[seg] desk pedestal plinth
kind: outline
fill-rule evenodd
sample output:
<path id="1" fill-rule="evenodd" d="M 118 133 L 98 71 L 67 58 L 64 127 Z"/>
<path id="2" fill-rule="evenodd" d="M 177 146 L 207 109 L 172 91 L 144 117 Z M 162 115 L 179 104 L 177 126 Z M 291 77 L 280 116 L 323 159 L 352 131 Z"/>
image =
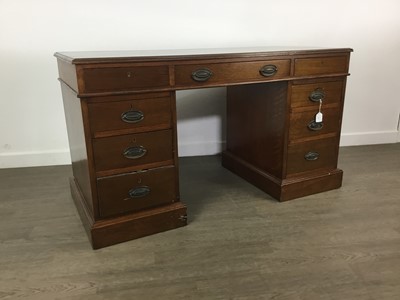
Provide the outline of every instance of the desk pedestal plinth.
<path id="1" fill-rule="evenodd" d="M 323 172 L 290 179 L 281 179 L 277 178 L 233 155 L 226 151 L 222 152 L 222 165 L 226 168 L 254 185 L 280 201 L 285 201 L 294 199 L 309 195 L 340 188 L 342 184 L 342 179 L 343 171 L 339 169 L 336 169 L 329 172 Z"/>
<path id="2" fill-rule="evenodd" d="M 93 249 L 97 249 L 138 238 L 169 230 L 181 227 L 187 225 L 186 206 L 180 202 L 175 203 L 140 212 L 125 214 L 119 217 L 115 217 L 94 221 L 78 186 L 74 178 L 70 178 L 70 184 L 71 194 L 83 225 L 87 233 L 89 239 L 92 245 Z"/>

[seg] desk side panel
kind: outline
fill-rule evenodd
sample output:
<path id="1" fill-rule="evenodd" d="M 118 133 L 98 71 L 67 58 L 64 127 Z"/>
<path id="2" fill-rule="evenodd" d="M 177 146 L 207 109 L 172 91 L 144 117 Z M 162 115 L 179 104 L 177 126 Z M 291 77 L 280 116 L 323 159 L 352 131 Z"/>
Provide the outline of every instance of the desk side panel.
<path id="1" fill-rule="evenodd" d="M 85 137 L 81 101 L 71 89 L 67 85 L 62 82 L 61 86 L 66 120 L 72 165 L 73 173 L 75 181 L 83 196 L 85 206 L 92 212 L 94 211 L 93 202 L 93 196 L 91 186 L 89 165 Z"/>
<path id="2" fill-rule="evenodd" d="M 58 66 L 59 78 L 66 84 L 75 91 L 78 92 L 78 91 L 77 71 L 75 65 L 70 64 L 64 60 L 58 59 L 57 62 Z"/>
<path id="3" fill-rule="evenodd" d="M 227 94 L 227 151 L 237 157 L 258 169 L 274 176 L 278 178 L 282 178 L 285 137 L 287 102 L 287 81 L 270 83 L 243 85 L 228 87 Z"/>

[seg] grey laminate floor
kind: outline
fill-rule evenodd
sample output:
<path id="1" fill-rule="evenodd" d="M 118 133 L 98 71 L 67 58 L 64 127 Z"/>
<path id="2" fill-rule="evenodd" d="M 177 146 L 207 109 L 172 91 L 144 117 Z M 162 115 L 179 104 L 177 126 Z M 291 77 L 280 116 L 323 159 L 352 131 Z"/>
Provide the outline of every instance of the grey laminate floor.
<path id="1" fill-rule="evenodd" d="M 277 202 L 256 188 L 220 167 L 218 157 L 185 158 L 181 160 L 181 195 L 189 210 L 189 226 L 182 228 L 94 251 L 91 248 L 70 197 L 67 178 L 71 172 L 68 166 L 0 170 L 0 299 L 278 299 L 400 299 L 400 148 L 400 144 L 341 148 L 340 166 L 345 172 L 344 183 L 341 189 L 282 203 Z"/>

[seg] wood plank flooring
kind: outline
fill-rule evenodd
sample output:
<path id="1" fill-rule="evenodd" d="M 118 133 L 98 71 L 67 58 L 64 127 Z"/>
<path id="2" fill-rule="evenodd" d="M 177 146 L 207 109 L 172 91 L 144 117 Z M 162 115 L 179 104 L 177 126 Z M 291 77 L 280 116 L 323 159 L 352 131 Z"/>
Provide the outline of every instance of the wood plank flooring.
<path id="1" fill-rule="evenodd" d="M 91 248 L 69 193 L 68 178 L 71 173 L 70 166 L 62 166 L 0 170 L 0 299 L 144 299 L 280 299 L 311 300 L 400 299 L 400 143 L 396 144 L 340 148 L 340 166 L 344 171 L 344 183 L 341 189 L 280 203 L 221 167 L 218 156 L 182 158 L 180 162 L 182 201 L 188 205 L 189 223 L 186 227 L 94 251 Z"/>

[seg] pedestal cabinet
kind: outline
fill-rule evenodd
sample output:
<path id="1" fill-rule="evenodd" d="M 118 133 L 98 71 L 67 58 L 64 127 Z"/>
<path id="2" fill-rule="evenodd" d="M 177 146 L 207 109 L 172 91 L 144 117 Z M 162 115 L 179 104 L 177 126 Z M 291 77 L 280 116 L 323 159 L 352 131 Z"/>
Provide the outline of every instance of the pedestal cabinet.
<path id="1" fill-rule="evenodd" d="M 342 170 L 336 169 L 346 82 L 351 49 L 300 49 L 244 48 L 239 49 L 225 49 L 131 52 L 72 52 L 56 53 L 65 111 L 72 162 L 73 176 L 70 181 L 72 195 L 93 247 L 98 248 L 186 225 L 186 207 L 180 200 L 179 193 L 175 90 L 227 86 L 227 134 L 226 149 L 222 154 L 222 165 L 255 185 L 280 201 L 288 200 L 341 187 Z"/>

